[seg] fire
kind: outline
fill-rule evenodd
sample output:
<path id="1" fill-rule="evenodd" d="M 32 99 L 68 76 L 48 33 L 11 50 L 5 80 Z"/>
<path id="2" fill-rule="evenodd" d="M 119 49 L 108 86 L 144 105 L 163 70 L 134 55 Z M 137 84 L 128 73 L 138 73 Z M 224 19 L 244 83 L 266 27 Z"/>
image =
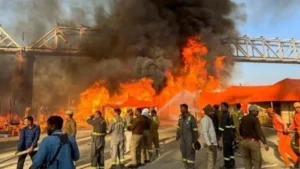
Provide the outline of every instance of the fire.
<path id="1" fill-rule="evenodd" d="M 205 58 L 209 51 L 205 45 L 195 38 L 190 38 L 185 46 L 182 50 L 182 54 L 184 66 L 179 75 L 174 75 L 170 72 L 166 72 L 167 81 L 164 89 L 158 94 L 156 94 L 152 86 L 152 80 L 144 78 L 136 82 L 124 83 L 119 86 L 121 86 L 120 93 L 111 96 L 108 91 L 103 85 L 104 81 L 97 82 L 81 94 L 80 103 L 75 118 L 81 126 L 86 125 L 85 121 L 88 115 L 92 114 L 93 110 L 99 109 L 103 111 L 103 108 L 106 104 L 126 100 L 128 96 L 131 96 L 141 100 L 154 101 L 160 107 L 167 103 L 170 99 L 183 90 L 187 90 L 191 92 L 196 92 L 200 90 L 211 91 L 220 88 L 220 71 L 224 69 L 223 62 L 224 56 L 217 57 L 213 65 L 208 65 Z M 214 76 L 210 74 L 208 70 L 214 68 L 215 68 L 214 72 L 216 72 Z M 112 118 L 112 114 L 108 112 L 105 116 L 108 120 Z"/>

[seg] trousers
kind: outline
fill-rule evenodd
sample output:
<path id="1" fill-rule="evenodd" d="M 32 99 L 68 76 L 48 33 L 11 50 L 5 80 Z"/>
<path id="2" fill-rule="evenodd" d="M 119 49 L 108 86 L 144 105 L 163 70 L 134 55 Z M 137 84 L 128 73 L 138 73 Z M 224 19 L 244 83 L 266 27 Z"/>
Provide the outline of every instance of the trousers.
<path id="1" fill-rule="evenodd" d="M 260 145 L 258 141 L 250 140 L 243 140 L 240 145 L 242 150 L 243 155 L 243 159 L 245 167 L 245 169 L 253 169 L 251 168 L 257 169 L 261 169 L 262 165 L 262 157 L 260 149 Z"/>
<path id="2" fill-rule="evenodd" d="M 125 148 L 124 145 L 124 141 L 126 140 L 111 140 L 111 164 L 114 165 L 120 164 L 124 164 L 125 161 L 124 156 L 125 153 L 124 148 Z M 116 160 L 119 159 L 119 161 Z"/>
<path id="3" fill-rule="evenodd" d="M 224 135 L 223 138 L 223 148 L 224 146 L 223 150 L 224 166 L 226 168 L 233 168 L 235 165 L 234 148 L 234 139 L 232 137 Z"/>
<path id="4" fill-rule="evenodd" d="M 195 151 L 192 146 L 192 141 L 190 140 L 186 140 L 182 139 L 180 145 L 180 149 L 182 156 L 182 160 L 184 164 L 185 169 L 194 169 L 195 155 Z"/>
<path id="5" fill-rule="evenodd" d="M 133 134 L 131 138 L 130 152 L 132 161 L 131 162 L 132 165 L 136 166 L 138 164 L 142 164 L 145 162 L 140 160 L 142 160 L 141 157 L 141 150 L 144 145 L 142 144 L 144 144 L 143 139 L 143 135 L 139 135 Z"/>
<path id="6" fill-rule="evenodd" d="M 104 169 L 104 154 L 105 142 L 104 137 L 94 137 L 93 139 L 92 137 L 91 150 L 91 168 L 97 168 Z"/>
<path id="7" fill-rule="evenodd" d="M 158 153 L 160 148 L 159 142 L 159 138 L 158 131 L 154 131 L 156 132 L 150 132 L 149 137 L 148 146 L 147 146 L 150 152 L 154 152 L 152 146 L 153 144 L 157 153 Z"/>
<path id="8" fill-rule="evenodd" d="M 17 169 L 23 169 L 24 165 L 27 155 L 28 154 L 24 154 L 24 155 L 19 156 L 17 163 Z M 32 161 L 33 159 L 33 158 L 36 153 L 37 152 L 33 152 L 29 154 L 30 158 L 31 158 Z"/>
<path id="9" fill-rule="evenodd" d="M 290 160 L 289 160 L 288 156 L 296 163 L 300 162 L 298 160 L 298 156 L 295 154 L 290 145 L 292 137 L 289 135 L 279 134 L 281 135 L 278 135 L 279 137 L 278 150 L 280 154 L 283 159 L 284 163 L 288 166 L 292 165 L 291 164 Z"/>
<path id="10" fill-rule="evenodd" d="M 148 147 L 150 143 L 148 142 L 150 141 L 149 138 L 149 131 L 147 130 L 145 130 L 143 136 L 143 141 L 142 152 L 141 161 L 148 161 L 150 160 L 151 152 L 149 150 L 150 147 Z"/>
<path id="11" fill-rule="evenodd" d="M 131 142 L 132 132 L 130 131 L 126 131 L 125 134 L 125 139 L 126 137 L 125 141 L 126 143 L 125 149 L 126 153 L 130 151 L 130 140 Z"/>

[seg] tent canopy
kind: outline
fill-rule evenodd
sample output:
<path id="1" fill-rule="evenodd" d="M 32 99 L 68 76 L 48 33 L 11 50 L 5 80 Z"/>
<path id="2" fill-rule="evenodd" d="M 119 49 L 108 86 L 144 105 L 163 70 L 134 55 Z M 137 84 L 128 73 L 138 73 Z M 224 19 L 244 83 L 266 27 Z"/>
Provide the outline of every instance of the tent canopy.
<path id="1" fill-rule="evenodd" d="M 156 104 L 150 101 L 146 101 L 135 99 L 134 97 L 128 96 L 127 100 L 124 101 L 119 103 L 110 103 L 105 106 L 115 108 L 128 107 L 155 107 L 156 105 Z"/>

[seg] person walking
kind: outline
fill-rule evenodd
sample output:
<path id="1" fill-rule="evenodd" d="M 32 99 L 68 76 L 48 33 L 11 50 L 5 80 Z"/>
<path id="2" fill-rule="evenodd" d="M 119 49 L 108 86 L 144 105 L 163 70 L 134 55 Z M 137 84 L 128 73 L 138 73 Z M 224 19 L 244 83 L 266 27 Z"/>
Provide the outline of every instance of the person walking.
<path id="1" fill-rule="evenodd" d="M 182 160 L 184 164 L 185 169 L 193 169 L 196 167 L 194 166 L 195 160 L 195 149 L 193 148 L 193 144 L 198 142 L 199 135 L 195 117 L 189 113 L 188 109 L 188 105 L 186 104 L 181 104 L 180 107 L 181 114 L 178 121 L 178 127 L 176 135 L 176 140 L 180 140 L 180 149 L 182 156 Z"/>
<path id="2" fill-rule="evenodd" d="M 300 135 L 300 102 L 295 102 L 294 105 L 295 112 L 292 118 L 292 122 L 288 130 L 291 131 L 292 131 L 296 130 L 298 135 Z M 300 140 L 298 137 L 298 151 L 300 154 Z"/>
<path id="3" fill-rule="evenodd" d="M 232 113 L 231 115 L 232 115 L 233 120 L 236 131 L 235 142 L 234 141 L 234 146 L 235 152 L 236 150 L 238 154 L 241 154 L 239 150 L 240 150 L 239 148 L 239 144 L 242 139 L 239 132 L 240 122 L 240 121 L 243 116 L 243 114 L 241 110 L 241 104 L 239 103 L 235 105 L 235 109 Z"/>
<path id="4" fill-rule="evenodd" d="M 40 136 L 40 126 L 34 124 L 34 120 L 32 116 L 26 116 L 23 121 L 25 126 L 21 131 L 20 134 L 18 146 L 16 154 L 19 152 L 27 150 L 29 155 L 32 161 L 36 153 L 37 152 L 33 149 L 37 147 Z M 17 164 L 17 169 L 23 169 L 25 160 L 27 156 L 27 154 L 25 154 L 19 156 Z"/>
<path id="5" fill-rule="evenodd" d="M 142 116 L 144 117 L 145 121 L 144 131 L 143 135 L 143 139 L 142 156 L 142 160 L 140 161 L 144 161 L 146 165 L 146 163 L 150 163 L 150 157 L 152 157 L 152 154 L 150 146 L 150 144 L 152 148 L 152 142 L 150 142 L 149 138 L 151 138 L 150 133 L 150 131 L 152 120 L 149 116 L 149 110 L 148 108 L 144 108 L 142 111 Z"/>
<path id="6" fill-rule="evenodd" d="M 283 121 L 280 115 L 276 114 L 273 109 L 274 108 L 268 108 L 266 111 L 268 115 L 272 121 L 273 127 L 276 131 L 279 139 L 278 147 L 278 151 L 280 154 L 286 166 L 291 168 L 295 167 L 298 168 L 299 166 L 299 159 L 297 155 L 295 154 L 290 145 L 290 143 L 292 139 L 291 135 L 289 134 L 287 130 L 287 126 Z M 290 162 L 288 156 L 295 162 L 295 166 Z"/>
<path id="7" fill-rule="evenodd" d="M 141 161 L 141 151 L 143 146 L 143 137 L 145 126 L 145 118 L 141 115 L 142 111 L 142 109 L 141 108 L 137 108 L 135 112 L 136 118 L 134 118 L 131 125 L 126 128 L 131 131 L 132 131 L 132 135 L 130 148 L 131 160 L 132 160 L 130 165 L 127 167 L 134 169 L 139 167 L 140 166 L 144 165 L 144 161 Z"/>
<path id="8" fill-rule="evenodd" d="M 130 143 L 132 135 L 132 132 L 127 130 L 125 131 L 126 143 L 125 154 L 128 154 L 130 151 Z M 134 114 L 132 110 L 133 109 L 129 109 L 130 110 L 127 110 L 126 125 L 127 126 L 131 126 L 133 119 Z"/>
<path id="9" fill-rule="evenodd" d="M 73 161 L 77 161 L 80 156 L 78 146 L 74 137 L 66 134 L 62 132 L 63 120 L 60 116 L 51 116 L 47 121 L 47 131 L 48 137 L 43 139 L 35 156 L 32 164 L 29 169 L 38 169 L 42 168 L 53 169 L 75 169 Z"/>
<path id="10" fill-rule="evenodd" d="M 243 139 L 240 145 L 241 145 L 241 149 L 243 154 L 243 159 L 245 167 L 245 169 L 261 169 L 262 165 L 262 155 L 260 149 L 260 145 L 259 141 L 261 141 L 264 145 L 265 150 L 268 152 L 269 148 L 267 144 L 266 139 L 262 131 L 260 123 L 258 118 L 257 117 L 259 113 L 259 108 L 255 105 L 251 105 L 249 108 L 249 113 L 241 119 L 240 130 L 240 134 Z"/>
<path id="11" fill-rule="evenodd" d="M 155 109 L 151 110 L 151 115 L 152 121 L 150 129 L 149 140 L 148 144 L 149 151 L 154 152 L 152 146 L 152 144 L 154 144 L 155 150 L 157 156 L 160 156 L 160 150 L 159 139 L 159 135 L 158 131 L 160 123 L 159 118 L 157 115 L 157 113 Z"/>
<path id="12" fill-rule="evenodd" d="M 234 145 L 235 133 L 235 129 L 232 117 L 231 116 L 229 110 L 228 112 L 229 107 L 228 103 L 225 102 L 221 103 L 221 110 L 223 114 L 219 129 L 218 136 L 218 140 L 220 140 L 222 136 L 223 145 L 224 149 L 223 150 L 224 166 L 221 168 L 226 169 L 230 169 L 235 167 L 235 161 L 233 145 Z"/>
<path id="13" fill-rule="evenodd" d="M 213 112 L 214 108 L 210 105 L 208 105 L 203 109 L 205 114 L 203 118 L 201 119 L 200 124 L 201 142 L 203 146 L 204 144 L 204 148 L 206 152 L 206 158 L 207 164 L 206 169 L 214 169 L 216 164 L 217 154 L 217 146 L 218 146 L 216 133 L 215 131 L 213 122 L 209 115 Z"/>
<path id="14" fill-rule="evenodd" d="M 125 136 L 124 134 L 126 127 L 126 122 L 125 120 L 121 118 L 121 109 L 118 108 L 114 109 L 115 116 L 113 120 L 111 122 L 108 128 L 107 134 L 110 134 L 111 132 L 111 169 L 116 169 L 118 163 L 119 164 L 122 169 L 125 168 L 124 163 L 125 162 L 124 155 L 125 154 L 124 149 Z M 117 160 L 118 157 L 119 161 L 119 163 Z"/>
<path id="15" fill-rule="evenodd" d="M 91 144 L 91 168 L 97 168 L 104 169 L 104 157 L 105 139 L 107 127 L 106 122 L 103 118 L 102 115 L 103 114 L 99 111 L 95 111 L 94 115 L 91 115 L 87 121 L 87 123 L 93 127 L 92 137 Z"/>
<path id="16" fill-rule="evenodd" d="M 74 137 L 76 137 L 77 130 L 76 126 L 76 122 L 73 118 L 73 112 L 70 110 L 68 110 L 65 112 L 66 116 L 66 122 L 63 128 L 63 132 Z"/>

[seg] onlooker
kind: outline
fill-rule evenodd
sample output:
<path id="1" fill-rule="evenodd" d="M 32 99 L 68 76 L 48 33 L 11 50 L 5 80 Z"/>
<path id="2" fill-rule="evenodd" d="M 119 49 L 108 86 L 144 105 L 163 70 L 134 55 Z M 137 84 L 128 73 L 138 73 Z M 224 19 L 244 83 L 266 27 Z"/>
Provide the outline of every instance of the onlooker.
<path id="1" fill-rule="evenodd" d="M 130 151 L 130 143 L 132 135 L 132 132 L 127 130 L 125 132 L 126 147 L 125 148 L 126 153 L 125 154 L 129 153 Z M 127 110 L 126 122 L 126 126 L 130 126 L 133 120 L 134 113 L 133 113 L 132 109 L 128 109 L 130 110 Z"/>
<path id="2" fill-rule="evenodd" d="M 208 116 L 212 119 L 213 125 L 214 125 L 215 133 L 218 134 L 219 122 L 219 114 L 218 105 L 214 105 L 216 106 L 212 107 L 213 109 L 213 111 L 209 112 Z"/>
<path id="3" fill-rule="evenodd" d="M 40 136 L 40 128 L 39 126 L 34 124 L 34 120 L 32 116 L 27 116 L 24 120 L 25 127 L 21 130 L 20 135 L 18 147 L 18 149 L 16 153 L 27 150 L 29 155 L 32 160 L 33 158 L 33 157 L 36 153 L 34 150 L 35 147 L 36 149 Z M 25 154 L 20 156 L 19 156 L 17 164 L 17 169 L 23 169 L 24 164 L 27 154 Z"/>
<path id="4" fill-rule="evenodd" d="M 204 109 L 205 115 L 201 120 L 200 124 L 201 142 L 205 149 L 206 149 L 207 159 L 207 169 L 214 169 L 216 163 L 217 155 L 217 146 L 218 146 L 216 133 L 214 127 L 213 121 L 212 120 L 209 116 L 210 113 L 213 112 L 213 108 L 211 105 L 207 105 Z"/>
<path id="5" fill-rule="evenodd" d="M 47 122 L 47 131 L 48 137 L 44 138 L 40 144 L 38 152 L 34 158 L 33 163 L 29 169 L 38 169 L 42 168 L 53 169 L 75 169 L 73 161 L 77 161 L 79 158 L 79 152 L 77 144 L 75 138 L 66 134 L 62 133 L 63 119 L 59 116 L 51 116 Z"/>
<path id="6" fill-rule="evenodd" d="M 76 122 L 73 118 L 73 112 L 71 110 L 67 110 L 65 113 L 66 115 L 66 122 L 63 128 L 63 132 L 67 134 L 75 137 L 77 132 L 76 126 Z"/>

